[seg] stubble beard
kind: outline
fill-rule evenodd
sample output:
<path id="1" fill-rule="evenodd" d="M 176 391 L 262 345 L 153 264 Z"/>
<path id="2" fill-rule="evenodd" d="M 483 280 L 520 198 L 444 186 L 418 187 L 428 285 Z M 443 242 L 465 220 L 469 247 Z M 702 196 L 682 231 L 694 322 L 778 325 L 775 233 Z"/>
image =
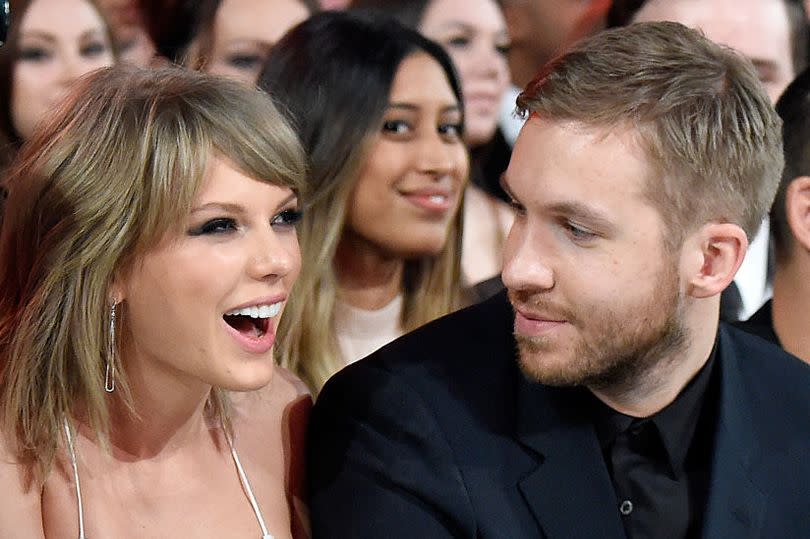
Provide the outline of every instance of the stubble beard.
<path id="1" fill-rule="evenodd" d="M 666 372 L 666 364 L 676 361 L 679 354 L 687 348 L 688 336 L 684 321 L 684 299 L 680 296 L 676 272 L 664 270 L 659 279 L 660 287 L 643 302 L 622 310 L 589 308 L 581 313 L 571 313 L 569 319 L 576 327 L 589 329 L 579 333 L 579 339 L 566 350 L 564 343 L 545 337 L 532 337 L 516 334 L 521 369 L 527 378 L 551 386 L 583 386 L 593 389 L 633 390 L 636 386 L 659 383 L 649 378 L 660 372 Z M 562 353 L 569 357 L 553 362 L 543 361 L 545 355 Z"/>

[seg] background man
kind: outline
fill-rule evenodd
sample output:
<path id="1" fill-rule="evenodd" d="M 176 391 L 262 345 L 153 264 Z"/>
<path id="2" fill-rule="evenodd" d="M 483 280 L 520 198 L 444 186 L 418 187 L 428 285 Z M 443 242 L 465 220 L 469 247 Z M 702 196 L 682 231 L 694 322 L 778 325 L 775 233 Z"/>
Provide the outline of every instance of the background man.
<path id="1" fill-rule="evenodd" d="M 503 278 L 509 292 L 422 328 L 336 375 L 319 395 L 312 418 L 308 448 L 313 532 L 319 537 L 543 537 L 556 538 L 631 537 L 809 537 L 810 367 L 766 342 L 718 322 L 719 297 L 741 263 L 749 240 L 775 195 L 782 166 L 780 122 L 748 61 L 676 23 L 650 23 L 603 32 L 576 46 L 530 84 L 518 103 L 531 114 L 521 133 L 503 182 L 519 212 L 507 242 Z"/>
<path id="2" fill-rule="evenodd" d="M 750 319 L 738 326 L 781 346 L 810 364 L 810 318 L 808 314 L 810 303 L 810 70 L 804 72 L 790 84 L 777 103 L 777 111 L 783 121 L 783 131 L 785 166 L 780 186 L 770 213 L 771 231 L 776 259 L 773 289 L 773 299 L 769 301 Z"/>

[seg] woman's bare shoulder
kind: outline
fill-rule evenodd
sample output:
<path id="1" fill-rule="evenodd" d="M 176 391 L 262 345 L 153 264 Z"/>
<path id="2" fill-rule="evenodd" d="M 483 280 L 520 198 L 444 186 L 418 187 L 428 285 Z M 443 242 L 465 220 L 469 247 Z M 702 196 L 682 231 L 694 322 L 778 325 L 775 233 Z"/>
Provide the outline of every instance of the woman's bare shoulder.
<path id="1" fill-rule="evenodd" d="M 294 453 L 303 452 L 303 438 L 312 404 L 312 398 L 306 386 L 294 375 L 280 366 L 276 366 L 276 371 L 271 381 L 266 387 L 253 392 L 232 394 L 232 400 L 234 412 L 234 428 L 238 435 L 249 438 L 264 445 L 268 444 L 281 443 L 287 451 Z"/>
<path id="2" fill-rule="evenodd" d="M 0 537 L 11 537 L 25 539 L 44 539 L 44 534 L 42 523 L 41 492 L 34 480 L 29 467 L 20 463 L 6 434 L 0 431 L 0 490 L 3 494 L 3 500 L 0 504 Z"/>

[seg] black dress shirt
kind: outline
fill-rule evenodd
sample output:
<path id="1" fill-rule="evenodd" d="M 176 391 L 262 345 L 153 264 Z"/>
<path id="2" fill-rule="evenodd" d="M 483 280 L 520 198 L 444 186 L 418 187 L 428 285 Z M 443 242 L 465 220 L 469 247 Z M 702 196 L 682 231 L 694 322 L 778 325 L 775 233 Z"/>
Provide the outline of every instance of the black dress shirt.
<path id="1" fill-rule="evenodd" d="M 670 405 L 649 418 L 634 418 L 613 410 L 594 397 L 594 424 L 616 495 L 617 505 L 628 538 L 683 538 L 699 536 L 706 507 L 711 461 L 712 434 L 716 420 L 716 405 L 718 398 L 717 377 L 713 375 L 717 345 L 706 364 Z"/>

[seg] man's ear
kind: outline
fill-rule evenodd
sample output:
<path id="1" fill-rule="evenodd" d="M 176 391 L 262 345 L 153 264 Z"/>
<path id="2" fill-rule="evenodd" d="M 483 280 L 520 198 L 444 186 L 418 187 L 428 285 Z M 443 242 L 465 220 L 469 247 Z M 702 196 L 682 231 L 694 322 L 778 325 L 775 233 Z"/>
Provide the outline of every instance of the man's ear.
<path id="1" fill-rule="evenodd" d="M 786 192 L 785 201 L 785 208 L 788 225 L 795 240 L 804 250 L 810 251 L 810 177 L 806 176 L 801 176 L 794 179 L 789 185 Z"/>
<path id="2" fill-rule="evenodd" d="M 739 225 L 728 223 L 708 223 L 690 236 L 684 244 L 684 268 L 688 295 L 697 298 L 707 298 L 721 293 L 732 281 L 743 260 L 748 247 L 748 237 Z"/>

